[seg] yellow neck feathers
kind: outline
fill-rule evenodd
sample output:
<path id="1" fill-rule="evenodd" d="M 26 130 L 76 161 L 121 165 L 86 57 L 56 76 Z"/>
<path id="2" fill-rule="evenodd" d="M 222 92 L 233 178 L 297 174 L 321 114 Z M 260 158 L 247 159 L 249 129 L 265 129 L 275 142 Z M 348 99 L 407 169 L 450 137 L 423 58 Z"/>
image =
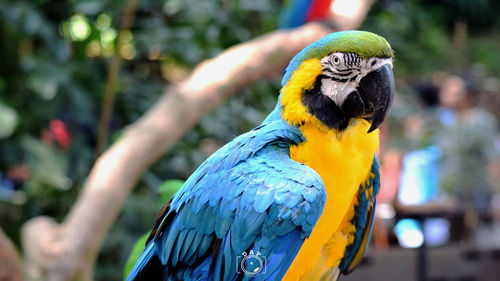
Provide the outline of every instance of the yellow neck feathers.
<path id="1" fill-rule="evenodd" d="M 282 116 L 284 120 L 293 125 L 297 126 L 308 123 L 315 123 L 321 126 L 322 124 L 317 118 L 309 113 L 307 108 L 302 103 L 303 91 L 313 89 L 316 78 L 322 71 L 321 65 L 319 59 L 310 59 L 305 61 L 299 66 L 290 79 L 290 81 L 283 87 L 281 96 L 280 97 L 280 101 L 283 107 Z M 324 130 L 329 130 L 323 124 Z"/>

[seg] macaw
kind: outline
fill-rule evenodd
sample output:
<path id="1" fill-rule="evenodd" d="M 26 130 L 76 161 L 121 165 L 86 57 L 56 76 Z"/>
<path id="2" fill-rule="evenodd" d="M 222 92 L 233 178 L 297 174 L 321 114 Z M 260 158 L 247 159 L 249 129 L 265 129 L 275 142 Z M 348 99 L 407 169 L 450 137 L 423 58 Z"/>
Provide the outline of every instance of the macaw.
<path id="1" fill-rule="evenodd" d="M 375 154 L 379 144 L 378 128 L 388 116 L 394 95 L 393 51 L 385 39 L 373 33 L 361 31 L 345 31 L 330 34 L 306 47 L 291 60 L 282 79 L 282 86 L 276 107 L 260 125 L 248 132 L 237 137 L 210 156 L 187 180 L 181 188 L 159 212 L 143 253 L 126 280 L 336 280 L 340 273 L 350 273 L 360 261 L 367 243 L 373 219 L 377 193 L 380 185 L 379 167 Z"/>
<path id="2" fill-rule="evenodd" d="M 323 20 L 327 18 L 329 10 L 332 0 L 287 0 L 285 5 L 280 15 L 279 22 L 279 28 L 283 29 L 294 28 L 302 25 L 307 22 Z"/>

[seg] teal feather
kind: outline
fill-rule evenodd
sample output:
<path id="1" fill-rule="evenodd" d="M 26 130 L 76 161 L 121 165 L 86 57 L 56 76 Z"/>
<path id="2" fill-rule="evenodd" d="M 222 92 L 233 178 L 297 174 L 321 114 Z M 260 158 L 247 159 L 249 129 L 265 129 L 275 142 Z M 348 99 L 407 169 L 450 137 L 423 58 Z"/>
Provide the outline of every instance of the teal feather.
<path id="1" fill-rule="evenodd" d="M 192 241 L 189 243 L 184 243 L 183 245 L 179 255 L 181 260 L 185 259 L 189 249 L 191 245 L 192 244 L 194 243 L 194 239 L 197 233 L 195 229 L 190 229 L 188 233 L 185 238 L 185 241 Z M 177 248 L 181 248 L 182 247 L 179 247 Z"/>

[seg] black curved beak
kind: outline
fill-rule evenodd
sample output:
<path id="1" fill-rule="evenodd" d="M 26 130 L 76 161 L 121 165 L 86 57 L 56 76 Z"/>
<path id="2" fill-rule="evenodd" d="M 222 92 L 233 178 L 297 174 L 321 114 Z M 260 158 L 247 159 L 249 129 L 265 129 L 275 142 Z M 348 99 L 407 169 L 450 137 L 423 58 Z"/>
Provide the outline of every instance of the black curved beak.
<path id="1" fill-rule="evenodd" d="M 372 114 L 369 118 L 371 121 L 371 126 L 368 131 L 369 133 L 377 129 L 388 117 L 393 102 L 395 89 L 394 82 L 393 72 L 390 65 L 386 64 L 371 72 L 361 79 L 358 90 L 365 105 L 367 112 L 371 112 Z"/>

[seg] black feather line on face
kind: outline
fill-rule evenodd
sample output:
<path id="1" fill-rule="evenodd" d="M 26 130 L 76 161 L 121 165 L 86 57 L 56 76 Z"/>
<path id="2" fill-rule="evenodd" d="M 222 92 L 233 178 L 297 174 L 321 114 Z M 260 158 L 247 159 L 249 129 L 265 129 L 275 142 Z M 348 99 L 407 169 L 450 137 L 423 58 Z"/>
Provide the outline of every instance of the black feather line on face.
<path id="1" fill-rule="evenodd" d="M 331 76 L 332 77 L 327 77 L 330 78 L 330 79 L 338 82 L 342 82 L 342 83 L 351 81 L 351 78 L 339 78 Z"/>
<path id="2" fill-rule="evenodd" d="M 337 69 L 336 67 L 336 72 L 342 73 L 343 72 L 352 72 L 352 69 Z"/>
<path id="3" fill-rule="evenodd" d="M 315 116 L 324 124 L 328 127 L 332 129 L 336 129 L 342 131 L 346 129 L 349 123 L 350 118 L 344 114 L 339 106 L 331 99 L 325 95 L 321 91 L 321 80 L 325 78 L 330 79 L 329 77 L 323 75 L 319 75 L 316 79 L 313 89 L 307 90 L 304 93 L 303 97 L 302 102 L 308 109 L 309 113 Z"/>
<path id="4" fill-rule="evenodd" d="M 343 55 L 344 63 L 346 65 L 348 65 L 348 56 L 345 52 Z"/>
<path id="5" fill-rule="evenodd" d="M 353 71 L 345 72 L 332 72 L 330 69 L 330 72 L 334 73 L 332 74 L 338 77 L 348 77 L 352 75 L 353 73 Z"/>

